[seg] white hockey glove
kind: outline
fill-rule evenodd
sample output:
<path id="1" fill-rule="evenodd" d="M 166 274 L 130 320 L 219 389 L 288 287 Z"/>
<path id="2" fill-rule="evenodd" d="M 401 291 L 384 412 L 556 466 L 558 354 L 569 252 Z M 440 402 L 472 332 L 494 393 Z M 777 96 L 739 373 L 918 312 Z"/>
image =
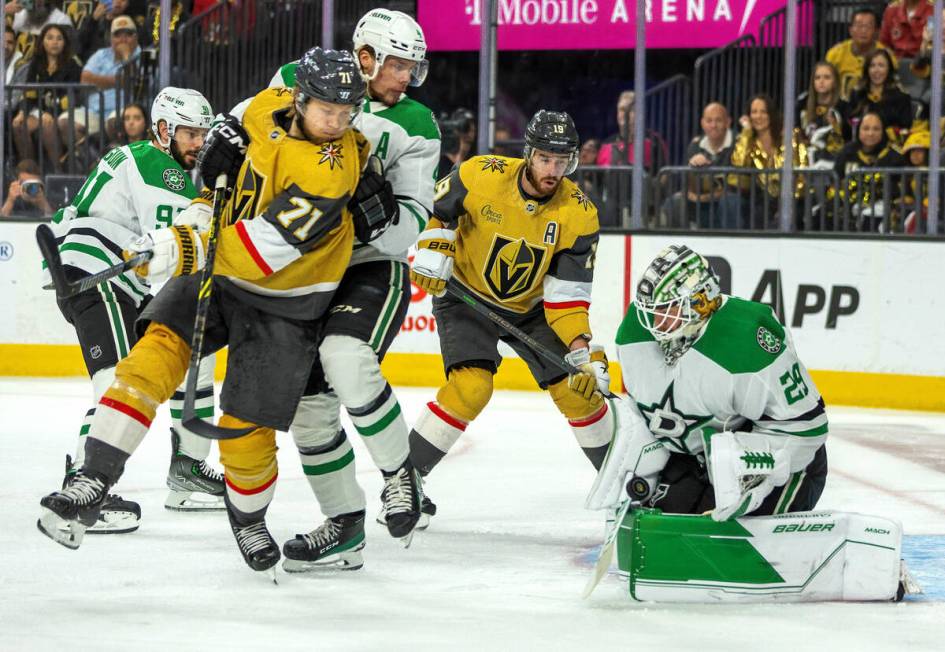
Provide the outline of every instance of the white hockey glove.
<path id="1" fill-rule="evenodd" d="M 431 295 L 439 297 L 444 295 L 447 282 L 452 274 L 455 252 L 455 243 L 456 235 L 454 231 L 442 228 L 424 230 L 420 235 L 416 244 L 418 251 L 414 258 L 413 265 L 410 272 L 410 278 L 413 283 Z"/>
<path id="2" fill-rule="evenodd" d="M 593 510 L 614 508 L 629 497 L 636 501 L 643 501 L 650 497 L 656 487 L 660 473 L 671 456 L 660 441 L 656 440 L 648 428 L 645 420 L 630 400 L 608 400 L 616 420 L 616 431 L 605 460 L 586 499 L 585 508 Z"/>
<path id="3" fill-rule="evenodd" d="M 200 201 L 196 201 L 188 206 L 185 210 L 179 213 L 173 220 L 173 225 L 184 225 L 193 227 L 196 231 L 203 233 L 209 231 L 210 224 L 212 216 L 212 207 Z"/>
<path id="4" fill-rule="evenodd" d="M 205 265 L 205 252 L 202 240 L 192 227 L 184 225 L 176 225 L 171 227 L 154 230 L 132 242 L 124 253 L 126 260 L 139 253 L 151 250 L 152 254 L 150 261 L 135 268 L 136 274 L 152 283 L 162 282 L 172 277 L 193 274 Z"/>
<path id="5" fill-rule="evenodd" d="M 583 373 L 573 374 L 569 377 L 569 385 L 571 389 L 583 395 L 585 399 L 590 399 L 596 389 L 605 395 L 609 395 L 610 379 L 607 358 L 603 347 L 599 345 L 593 345 L 588 348 L 576 349 L 565 355 L 565 361 L 578 369 Z"/>
<path id="6" fill-rule="evenodd" d="M 711 512 L 714 521 L 725 521 L 748 514 L 757 509 L 774 488 L 786 483 L 790 475 L 790 455 L 784 450 L 772 450 L 769 436 L 750 433 L 719 432 L 712 435 L 710 441 L 710 452 L 707 462 L 714 491 L 716 508 Z"/>

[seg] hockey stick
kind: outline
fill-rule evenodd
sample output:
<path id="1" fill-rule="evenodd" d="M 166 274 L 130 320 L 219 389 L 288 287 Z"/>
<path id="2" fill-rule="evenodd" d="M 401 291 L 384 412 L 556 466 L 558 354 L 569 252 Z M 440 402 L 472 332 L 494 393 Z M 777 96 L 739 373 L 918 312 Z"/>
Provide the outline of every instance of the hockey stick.
<path id="1" fill-rule="evenodd" d="M 182 413 L 182 425 L 189 430 L 203 437 L 211 439 L 231 439 L 244 436 L 254 431 L 257 427 L 233 428 L 220 427 L 197 416 L 195 406 L 199 364 L 202 357 L 203 344 L 212 293 L 213 269 L 221 224 L 222 214 L 226 199 L 226 175 L 222 174 L 217 177 L 214 186 L 214 198 L 208 238 L 205 264 L 200 279 L 196 313 L 191 344 L 191 355 L 186 380 L 184 403 Z"/>
<path id="2" fill-rule="evenodd" d="M 627 512 L 628 512 L 632 502 L 630 499 L 626 499 L 621 506 L 617 513 L 613 527 L 610 529 L 601 548 L 598 558 L 591 576 L 588 580 L 582 593 L 582 599 L 586 599 L 591 595 L 608 571 L 610 566 L 616 542 L 616 537 Z"/>
<path id="3" fill-rule="evenodd" d="M 54 232 L 47 224 L 40 224 L 36 230 L 36 238 L 39 248 L 49 270 L 52 283 L 43 289 L 55 289 L 58 298 L 68 298 L 93 288 L 103 282 L 107 281 L 147 262 L 152 258 L 152 251 L 142 252 L 123 262 L 112 266 L 106 269 L 71 282 L 66 277 Z"/>

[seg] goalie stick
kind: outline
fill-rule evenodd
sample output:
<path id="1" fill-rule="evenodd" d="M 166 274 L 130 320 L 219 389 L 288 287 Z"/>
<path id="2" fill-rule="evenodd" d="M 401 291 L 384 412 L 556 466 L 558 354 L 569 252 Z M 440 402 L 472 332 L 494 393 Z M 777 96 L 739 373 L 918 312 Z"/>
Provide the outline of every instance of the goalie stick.
<path id="1" fill-rule="evenodd" d="M 186 380 L 184 403 L 182 413 L 182 425 L 196 434 L 209 439 L 232 439 L 247 435 L 257 427 L 231 428 L 220 427 L 197 416 L 195 407 L 198 366 L 202 357 L 203 343 L 213 287 L 213 268 L 221 225 L 222 213 L 226 198 L 226 174 L 220 174 L 215 181 L 212 213 L 208 237 L 205 263 L 200 279 L 196 313 L 191 343 L 191 355 Z"/>
<path id="2" fill-rule="evenodd" d="M 36 240 L 42 255 L 45 260 L 52 282 L 43 289 L 55 289 L 57 296 L 64 299 L 71 297 L 95 287 L 100 284 L 124 273 L 149 261 L 152 256 L 152 252 L 148 251 L 140 253 L 119 264 L 114 265 L 99 272 L 81 278 L 75 281 L 68 281 L 63 266 L 55 234 L 47 224 L 40 224 L 36 230 Z"/>

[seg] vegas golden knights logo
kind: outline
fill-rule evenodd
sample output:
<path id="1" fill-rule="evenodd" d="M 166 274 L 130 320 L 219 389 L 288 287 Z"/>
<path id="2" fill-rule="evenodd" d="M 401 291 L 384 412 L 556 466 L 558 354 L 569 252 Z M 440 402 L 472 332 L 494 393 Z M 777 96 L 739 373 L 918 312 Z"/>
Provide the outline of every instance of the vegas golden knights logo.
<path id="1" fill-rule="evenodd" d="M 259 200 L 259 194 L 263 185 L 264 178 L 255 171 L 251 164 L 246 164 L 243 169 L 236 191 L 227 206 L 228 210 L 224 214 L 223 225 L 231 225 L 240 219 L 250 219 L 256 215 L 256 210 Z"/>
<path id="2" fill-rule="evenodd" d="M 497 234 L 494 239 L 484 272 L 484 278 L 492 294 L 500 301 L 511 300 L 526 293 L 532 288 L 543 261 L 546 252 L 544 248 L 530 244 L 523 238 L 513 240 Z"/>

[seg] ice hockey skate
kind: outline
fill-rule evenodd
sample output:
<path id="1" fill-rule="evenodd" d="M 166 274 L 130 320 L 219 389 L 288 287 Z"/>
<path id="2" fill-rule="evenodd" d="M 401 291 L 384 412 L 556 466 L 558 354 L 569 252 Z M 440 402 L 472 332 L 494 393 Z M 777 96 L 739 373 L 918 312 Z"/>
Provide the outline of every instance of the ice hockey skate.
<path id="1" fill-rule="evenodd" d="M 63 489 L 52 493 L 42 499 L 40 504 L 44 509 L 37 523 L 38 529 L 51 539 L 70 549 L 78 549 L 83 539 L 85 532 L 97 522 L 104 502 L 107 498 L 108 484 L 98 476 L 87 475 L 80 471 L 68 481 Z"/>
<path id="2" fill-rule="evenodd" d="M 136 531 L 139 526 L 141 515 L 140 505 L 136 502 L 128 500 L 117 494 L 108 493 L 99 511 L 98 516 L 94 524 L 86 530 L 85 534 L 123 534 Z M 73 480 L 77 474 L 77 470 L 73 465 L 71 456 L 66 455 L 66 470 L 62 488 L 65 489 Z M 61 523 L 60 532 L 70 532 L 70 526 L 66 523 Z"/>
<path id="3" fill-rule="evenodd" d="M 405 547 L 409 547 L 413 532 L 423 514 L 422 509 L 423 500 L 422 481 L 419 474 L 407 460 L 396 472 L 383 472 L 385 484 L 381 494 L 382 509 L 377 521 L 386 525 L 392 537 L 400 539 Z"/>
<path id="4" fill-rule="evenodd" d="M 363 558 L 361 552 L 365 545 L 364 525 L 365 513 L 361 511 L 328 518 L 324 523 L 310 533 L 297 535 L 283 545 L 283 552 L 286 558 L 283 563 L 283 569 L 288 572 L 305 572 L 323 570 L 357 570 L 363 566 Z"/>
<path id="5" fill-rule="evenodd" d="M 275 566 L 281 557 L 278 545 L 268 530 L 264 519 L 246 524 L 242 524 L 237 521 L 232 509 L 227 505 L 227 513 L 232 531 L 236 540 L 237 545 L 247 565 L 255 571 L 269 571 L 268 574 L 275 583 Z"/>
<path id="6" fill-rule="evenodd" d="M 432 502 L 430 498 L 424 494 L 421 499 L 420 516 L 413 530 L 424 530 L 428 528 L 431 521 L 431 517 L 435 515 L 437 510 L 436 504 Z M 381 509 L 375 521 L 382 525 L 387 525 L 387 515 L 386 506 L 382 504 Z"/>
<path id="7" fill-rule="evenodd" d="M 172 453 L 166 481 L 169 491 L 165 501 L 165 508 L 177 511 L 201 511 L 225 509 L 223 498 L 225 491 L 225 484 L 222 475 L 218 473 L 204 461 L 192 458 L 180 451 L 180 437 L 172 427 L 171 431 L 172 443 Z"/>

